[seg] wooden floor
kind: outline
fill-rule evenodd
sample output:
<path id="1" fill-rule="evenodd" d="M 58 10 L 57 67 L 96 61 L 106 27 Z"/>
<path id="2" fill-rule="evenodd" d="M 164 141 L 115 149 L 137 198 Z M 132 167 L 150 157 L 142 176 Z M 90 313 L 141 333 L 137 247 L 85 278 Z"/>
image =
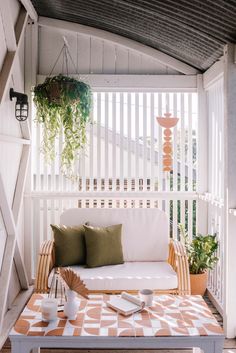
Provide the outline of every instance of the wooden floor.
<path id="1" fill-rule="evenodd" d="M 43 349 L 42 348 L 41 353 L 78 353 L 76 352 L 83 353 L 91 353 L 91 350 L 65 349 Z M 226 339 L 225 341 L 223 353 L 236 353 L 236 340 L 234 339 Z M 209 300 L 208 298 L 205 298 L 206 301 L 211 310 L 218 321 L 222 326 L 223 323 L 221 315 L 217 312 L 217 311 Z M 177 352 L 185 353 L 189 353 L 192 351 L 188 350 L 152 350 L 148 352 L 150 352 L 155 353 L 153 352 L 158 351 L 164 353 L 179 353 Z M 9 339 L 8 339 L 0 352 L 1 353 L 10 353 L 11 351 L 11 347 Z M 127 352 L 131 353 L 133 351 L 131 350 L 127 351 L 123 350 L 106 350 L 106 353 L 123 353 Z M 103 350 L 93 350 L 92 353 L 102 353 L 105 351 Z M 145 353 L 149 351 L 139 350 L 135 350 L 135 353 Z"/>

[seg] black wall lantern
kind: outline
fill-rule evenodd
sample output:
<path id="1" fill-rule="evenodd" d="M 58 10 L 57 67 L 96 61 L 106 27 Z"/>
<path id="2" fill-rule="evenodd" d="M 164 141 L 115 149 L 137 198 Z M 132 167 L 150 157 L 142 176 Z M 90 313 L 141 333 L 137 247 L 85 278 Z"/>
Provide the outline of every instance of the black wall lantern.
<path id="1" fill-rule="evenodd" d="M 28 118 L 28 97 L 27 95 L 22 93 L 16 92 L 15 92 L 12 87 L 10 90 L 10 100 L 13 100 L 11 99 L 16 98 L 15 112 L 15 116 L 17 120 L 21 122 L 24 121 Z"/>

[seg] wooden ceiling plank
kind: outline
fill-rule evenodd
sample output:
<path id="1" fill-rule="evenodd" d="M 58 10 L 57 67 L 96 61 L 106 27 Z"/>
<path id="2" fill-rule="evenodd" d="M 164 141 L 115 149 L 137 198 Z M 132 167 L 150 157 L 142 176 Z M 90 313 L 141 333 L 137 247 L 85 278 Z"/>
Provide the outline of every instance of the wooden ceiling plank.
<path id="1" fill-rule="evenodd" d="M 45 27 L 49 27 L 57 29 L 79 33 L 93 37 L 96 37 L 106 41 L 112 42 L 116 44 L 133 50 L 144 54 L 149 56 L 155 59 L 161 63 L 161 64 L 166 65 L 184 74 L 189 75 L 193 75 L 199 73 L 199 71 L 193 67 L 178 60 L 162 52 L 140 43 L 135 41 L 107 31 L 75 23 L 43 17 L 39 17 L 39 26 Z"/>

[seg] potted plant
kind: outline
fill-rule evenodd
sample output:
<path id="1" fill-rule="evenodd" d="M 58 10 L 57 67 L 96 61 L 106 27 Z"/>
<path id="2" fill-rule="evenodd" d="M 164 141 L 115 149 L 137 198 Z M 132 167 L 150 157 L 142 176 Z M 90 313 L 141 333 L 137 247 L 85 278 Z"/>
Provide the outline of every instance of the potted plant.
<path id="1" fill-rule="evenodd" d="M 79 151 L 84 148 L 86 141 L 86 126 L 89 120 L 92 103 L 92 95 L 90 86 L 79 80 L 61 74 L 56 76 L 46 78 L 44 83 L 35 86 L 33 90 L 34 94 L 34 101 L 37 110 L 36 115 L 36 121 L 43 126 L 43 136 L 42 149 L 46 161 L 50 163 L 55 159 L 55 151 L 54 147 L 56 139 L 61 132 L 64 136 L 63 147 L 61 157 L 61 169 L 64 175 L 71 177 L 74 176 L 74 161 Z"/>
<path id="2" fill-rule="evenodd" d="M 204 235 L 198 234 L 190 243 L 188 235 L 183 225 L 179 225 L 181 240 L 185 245 L 188 257 L 189 265 L 190 278 L 191 290 L 191 294 L 195 295 L 196 294 L 204 295 L 207 287 L 208 272 L 209 268 L 211 271 L 218 260 L 216 253 L 218 248 L 219 244 L 216 238 L 216 234 L 214 235 L 206 234 L 208 235 Z"/>

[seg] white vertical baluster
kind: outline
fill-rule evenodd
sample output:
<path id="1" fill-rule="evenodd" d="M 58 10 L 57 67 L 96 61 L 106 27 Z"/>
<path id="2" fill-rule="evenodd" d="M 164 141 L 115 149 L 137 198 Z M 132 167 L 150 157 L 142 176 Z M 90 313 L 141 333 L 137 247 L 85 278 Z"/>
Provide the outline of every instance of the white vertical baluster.
<path id="1" fill-rule="evenodd" d="M 184 93 L 181 93 L 180 108 L 181 113 L 180 124 L 181 128 L 180 139 L 180 189 L 181 191 L 185 191 L 185 142 L 185 107 L 184 105 L 185 101 L 184 97 Z M 181 199 L 181 223 L 185 225 L 185 201 Z"/>
<path id="2" fill-rule="evenodd" d="M 42 154 L 40 150 L 41 140 L 42 129 L 41 128 L 41 124 L 37 124 L 36 127 L 36 147 L 35 149 L 37 154 L 36 167 L 36 182 L 35 189 L 37 190 L 41 190 L 41 179 L 40 181 L 41 174 L 40 167 L 40 163 L 42 156 Z"/>
<path id="3" fill-rule="evenodd" d="M 97 125 L 96 123 L 97 131 L 97 190 L 100 191 L 101 189 L 101 93 L 97 93 Z"/>
<path id="4" fill-rule="evenodd" d="M 139 93 L 135 93 L 135 191 L 138 191 L 139 189 L 139 175 L 140 177 L 139 168 L 139 154 L 140 150 L 139 145 Z"/>
<path id="5" fill-rule="evenodd" d="M 32 221 L 33 227 L 33 239 L 32 243 L 33 255 L 33 259 L 32 264 L 34 265 L 32 270 L 32 274 L 35 275 L 36 267 L 35 259 L 37 259 L 41 244 L 40 239 L 40 226 L 41 228 L 40 219 L 40 199 L 36 198 L 34 199 L 33 200 L 33 223 Z"/>
<path id="6" fill-rule="evenodd" d="M 120 139 L 119 143 L 120 153 L 120 190 L 123 191 L 124 191 L 124 94 L 122 93 L 120 93 Z"/>
<path id="7" fill-rule="evenodd" d="M 165 191 L 169 192 L 170 190 L 170 172 L 165 172 Z M 169 112 L 170 112 L 170 100 L 169 93 L 166 93 L 165 97 L 165 101 L 166 111 Z M 171 219 L 170 216 L 170 200 L 166 200 L 165 203 L 165 210 L 169 218 L 169 220 Z"/>
<path id="8" fill-rule="evenodd" d="M 112 93 L 112 190 L 115 191 L 116 191 L 116 165 L 117 167 L 116 160 L 116 147 L 117 149 L 116 142 L 116 104 L 117 98 L 116 93 Z"/>
<path id="9" fill-rule="evenodd" d="M 54 152 L 56 156 L 55 157 L 54 161 L 52 161 L 51 166 L 51 174 L 50 176 L 51 180 L 50 185 L 50 189 L 51 191 L 55 191 L 56 189 L 56 175 L 55 171 L 56 165 L 57 156 L 56 143 L 54 143 Z"/>
<path id="10" fill-rule="evenodd" d="M 163 191 L 163 164 L 162 157 L 163 155 L 162 150 L 163 146 L 162 139 L 162 129 L 158 122 L 157 124 L 158 128 L 158 142 L 157 140 L 158 148 L 158 191 Z M 158 116 L 162 116 L 162 94 L 160 93 L 158 93 Z M 160 201 L 160 205 L 162 203 L 161 199 Z"/>
<path id="11" fill-rule="evenodd" d="M 172 145 L 173 147 L 173 175 L 172 173 L 173 181 L 173 192 L 176 192 L 178 189 L 178 169 L 177 150 L 177 141 L 178 123 L 173 129 Z M 177 200 L 173 200 L 173 238 L 177 240 L 178 228 L 177 209 Z M 177 113 L 177 95 L 175 92 L 173 95 L 173 116 L 178 118 Z"/>
<path id="12" fill-rule="evenodd" d="M 105 124 L 104 128 L 105 132 L 105 182 L 105 188 L 104 186 L 105 191 L 109 191 L 109 142 L 108 138 L 109 128 L 109 97 L 108 93 L 105 93 Z"/>
<path id="13" fill-rule="evenodd" d="M 180 127 L 181 131 L 180 132 L 180 189 L 181 191 L 185 191 L 185 164 L 186 166 L 185 159 L 185 108 L 184 103 L 185 105 L 184 93 L 181 93 L 180 108 L 181 117 L 180 118 Z"/>
<path id="14" fill-rule="evenodd" d="M 143 140 L 142 138 L 143 144 L 143 191 L 146 191 L 147 189 L 147 162 L 148 164 L 147 155 L 147 93 L 143 93 L 143 117 L 142 115 L 143 121 Z"/>
<path id="15" fill-rule="evenodd" d="M 48 204 L 47 199 L 43 199 L 43 211 L 42 209 L 43 222 L 42 226 L 43 232 L 43 241 L 47 240 L 48 226 Z"/>
<path id="16" fill-rule="evenodd" d="M 150 190 L 153 191 L 155 190 L 155 184 L 156 180 L 155 169 L 155 158 L 156 154 L 155 139 L 155 126 L 156 124 L 154 112 L 154 93 L 151 93 L 150 96 L 150 162 L 151 168 L 150 179 L 151 184 L 150 186 Z"/>
<path id="17" fill-rule="evenodd" d="M 64 137 L 62 133 L 62 128 L 59 135 L 58 155 L 59 157 L 58 156 L 59 162 L 59 176 L 58 180 L 59 178 L 58 189 L 59 191 L 63 191 L 64 187 L 63 189 L 63 176 L 60 169 L 61 161 L 61 157 L 63 145 L 63 139 Z"/>
<path id="18" fill-rule="evenodd" d="M 132 113 L 131 106 L 131 93 L 128 93 L 127 96 L 127 136 L 128 134 L 127 141 L 127 191 L 131 191 L 132 187 L 131 182 L 132 184 L 131 167 L 132 163 L 131 158 L 131 138 L 132 140 L 131 131 L 131 120 L 132 122 L 131 115 L 131 111 Z"/>
<path id="19" fill-rule="evenodd" d="M 94 154 L 93 152 L 94 148 L 94 114 L 95 104 L 96 94 L 93 94 L 93 102 L 94 102 L 91 114 L 91 120 L 90 131 L 89 150 L 89 157 L 90 163 L 89 161 L 90 166 L 89 168 L 90 186 L 90 191 L 93 191 L 94 189 L 94 164 L 93 160 Z"/>
<path id="20" fill-rule="evenodd" d="M 192 95 L 190 92 L 188 95 L 188 152 L 187 159 L 188 177 L 188 181 L 187 188 L 188 186 L 188 191 L 192 191 L 193 189 L 193 147 L 192 140 L 193 136 L 192 127 Z M 193 202 L 192 200 L 188 200 L 188 233 L 191 237 L 192 235 L 192 230 L 193 222 L 192 224 L 193 210 Z"/>

